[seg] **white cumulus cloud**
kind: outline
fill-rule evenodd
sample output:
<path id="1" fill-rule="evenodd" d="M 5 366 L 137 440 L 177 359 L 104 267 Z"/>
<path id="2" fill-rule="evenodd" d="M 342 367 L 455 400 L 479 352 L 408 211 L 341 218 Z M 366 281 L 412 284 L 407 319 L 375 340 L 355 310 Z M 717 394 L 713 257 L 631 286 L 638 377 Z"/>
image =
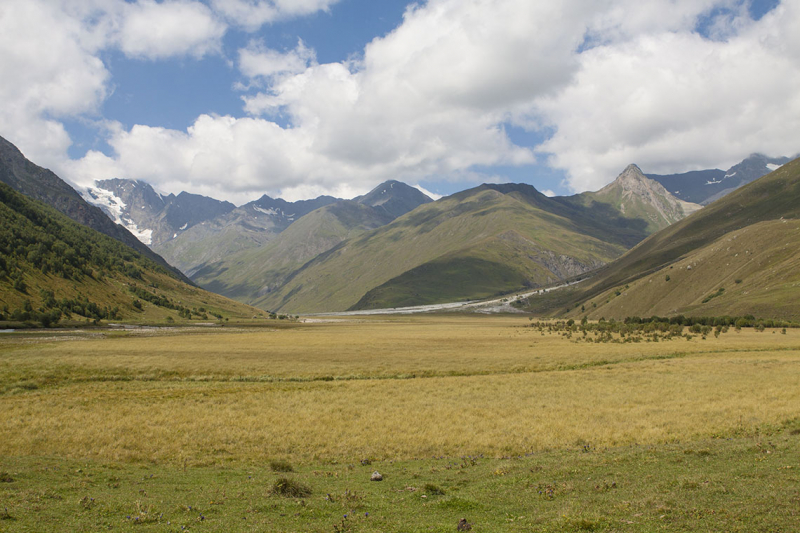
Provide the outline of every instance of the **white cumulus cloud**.
<path id="1" fill-rule="evenodd" d="M 745 3 L 738 0 L 434 0 L 409 5 L 399 26 L 387 35 L 373 39 L 358 56 L 342 62 L 318 64 L 314 51 L 300 40 L 293 50 L 273 50 L 256 37 L 237 53 L 236 65 L 247 83 L 240 83 L 244 117 L 201 114 L 188 129 L 108 124 L 109 156 L 93 151 L 77 162 L 65 156 L 70 140 L 61 121 L 74 116 L 102 120 L 98 111 L 113 82 L 101 59 L 103 50 L 118 49 L 129 56 L 155 61 L 171 57 L 200 57 L 218 52 L 228 27 L 250 31 L 263 25 L 335 8 L 336 0 L 136 0 L 5 0 L 0 6 L 0 131 L 38 162 L 62 169 L 77 183 L 115 176 L 147 180 L 165 191 L 187 190 L 234 200 L 267 192 L 295 198 L 325 192 L 342 196 L 365 192 L 384 179 L 500 180 L 492 165 L 531 165 L 542 154 L 565 173 L 572 190 L 598 189 L 631 162 L 652 173 L 730 165 L 755 150 L 783 156 L 798 152 L 800 124 L 800 5 L 786 0 L 757 23 L 748 17 Z M 507 134 L 508 125 L 553 135 L 538 147 L 516 145 Z M 488 168 L 487 176 L 476 176 L 476 168 Z M 701 20 L 707 29 L 701 36 L 696 29 Z"/>
<path id="2" fill-rule="evenodd" d="M 58 167 L 63 160 L 71 141 L 60 119 L 81 114 L 94 114 L 107 94 L 107 85 L 110 75 L 100 59 L 95 55 L 97 48 L 92 29 L 81 20 L 64 16 L 63 12 L 46 2 L 38 0 L 4 0 L 0 6 L 0 102 L 0 135 L 10 139 L 29 157 L 45 166 Z"/>
<path id="3" fill-rule="evenodd" d="M 580 55 L 580 69 L 571 84 L 556 95 L 540 101 L 537 108 L 556 130 L 556 134 L 539 149 L 552 155 L 552 164 L 567 170 L 569 186 L 576 191 L 596 189 L 609 181 L 629 163 L 636 163 L 648 172 L 665 173 L 720 166 L 726 168 L 752 152 L 759 151 L 775 155 L 793 155 L 800 150 L 800 94 L 794 89 L 800 82 L 795 34 L 800 16 L 796 4 L 787 4 L 725 41 L 710 40 L 689 32 L 664 32 L 639 36 L 626 42 L 597 47 Z"/>
<path id="4" fill-rule="evenodd" d="M 244 28 L 249 31 L 253 31 L 265 24 L 300 16 L 309 15 L 319 11 L 326 11 L 340 0 L 211 0 L 211 4 L 215 10 L 228 20 L 235 24 Z"/>
<path id="5" fill-rule="evenodd" d="M 306 70 L 311 64 L 316 63 L 316 56 L 314 50 L 307 48 L 301 39 L 296 48 L 287 52 L 283 52 L 266 48 L 261 42 L 253 41 L 245 48 L 239 50 L 239 69 L 246 76 L 250 78 L 272 78 L 278 75 L 297 74 Z"/>
<path id="6" fill-rule="evenodd" d="M 219 49 L 227 27 L 224 23 L 217 19 L 207 6 L 197 1 L 189 0 L 171 0 L 158 3 L 154 0 L 139 0 L 135 3 L 123 5 L 122 10 L 118 38 L 120 47 L 126 55 L 150 59 L 160 59 L 176 56 L 190 55 L 199 57 Z"/>

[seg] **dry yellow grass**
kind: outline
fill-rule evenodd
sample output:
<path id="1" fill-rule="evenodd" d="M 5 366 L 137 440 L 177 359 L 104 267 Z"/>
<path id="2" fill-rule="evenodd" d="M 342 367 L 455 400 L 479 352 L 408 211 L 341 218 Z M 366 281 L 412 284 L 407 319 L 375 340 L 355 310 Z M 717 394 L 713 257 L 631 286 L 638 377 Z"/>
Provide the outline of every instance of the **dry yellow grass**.
<path id="1" fill-rule="evenodd" d="M 717 339 L 630 344 L 578 344 L 525 327 L 527 320 L 515 318 L 416 317 L 399 319 L 307 325 L 284 330 L 215 332 L 145 337 L 135 336 L 30 344 L 5 339 L 0 347 L 0 378 L 9 385 L 0 397 L 0 455 L 50 455 L 199 463 L 286 457 L 293 460 L 391 458 L 471 454 L 504 455 L 590 443 L 596 446 L 675 441 L 780 423 L 800 415 L 800 331 L 790 330 L 787 335 L 733 330 Z M 326 377 L 359 378 L 325 381 Z"/>

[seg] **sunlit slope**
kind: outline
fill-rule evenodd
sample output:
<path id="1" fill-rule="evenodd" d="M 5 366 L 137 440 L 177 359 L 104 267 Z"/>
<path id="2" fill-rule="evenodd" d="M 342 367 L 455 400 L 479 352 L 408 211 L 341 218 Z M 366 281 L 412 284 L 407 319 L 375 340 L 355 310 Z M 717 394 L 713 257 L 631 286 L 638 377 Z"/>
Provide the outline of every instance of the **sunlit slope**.
<path id="1" fill-rule="evenodd" d="M 211 291 L 245 302 L 252 302 L 277 289 L 292 273 L 314 257 L 332 248 L 344 240 L 388 223 L 387 217 L 371 207 L 351 201 L 342 201 L 318 209 L 302 217 L 264 246 L 232 254 L 222 260 L 204 265 L 193 277 L 194 281 Z"/>
<path id="2" fill-rule="evenodd" d="M 80 319 L 84 318 L 141 321 L 161 320 L 171 316 L 174 321 L 188 320 L 187 311 L 196 311 L 191 317 L 251 317 L 257 310 L 184 283 L 172 272 L 114 239 L 73 221 L 49 206 L 18 193 L 5 184 L 0 184 L 0 308 L 1 320 L 38 321 L 44 315 L 57 316 L 60 309 L 65 318 Z M 31 317 L 22 318 L 14 311 L 27 312 Z"/>
<path id="3" fill-rule="evenodd" d="M 608 294 L 616 295 L 616 291 L 630 290 L 638 280 L 646 279 L 648 285 L 657 284 L 655 273 L 665 282 L 666 274 L 670 275 L 669 288 L 653 289 L 652 296 L 645 296 L 646 291 L 636 294 L 643 302 L 626 308 L 631 312 L 623 312 L 621 308 L 607 308 L 607 315 L 611 316 L 611 311 L 627 314 L 658 308 L 666 314 L 683 312 L 691 308 L 693 314 L 708 314 L 737 309 L 752 309 L 766 315 L 797 312 L 783 293 L 784 289 L 791 293 L 791 266 L 798 249 L 797 242 L 790 238 L 800 211 L 800 160 L 796 160 L 737 190 L 689 217 L 653 235 L 619 259 L 601 269 L 588 287 L 567 305 L 605 302 Z M 733 258 L 729 257 L 727 239 L 733 243 L 740 239 L 753 239 L 748 248 L 734 252 Z M 753 285 L 753 290 L 760 286 L 763 293 L 778 291 L 772 298 L 758 296 L 751 291 L 746 294 L 748 284 L 767 279 L 766 285 Z M 713 298 L 701 307 L 696 307 L 697 294 L 703 293 L 701 300 L 721 287 L 725 288 L 724 295 Z M 703 256 L 703 276 L 693 276 L 697 271 L 684 261 L 695 261 Z M 746 266 L 740 265 L 743 252 L 745 258 L 761 258 L 760 261 L 749 261 Z M 743 280 L 738 284 L 727 282 L 729 276 Z M 660 298 L 667 299 L 663 305 L 653 303 Z M 793 299 L 800 302 L 800 290 Z M 734 272 L 738 267 L 746 269 L 741 273 Z M 672 298 L 666 296 L 676 290 Z"/>
<path id="4" fill-rule="evenodd" d="M 592 213 L 555 202 L 526 185 L 485 185 L 421 207 L 385 226 L 344 242 L 315 258 L 294 274 L 283 287 L 254 302 L 258 307 L 296 312 L 329 311 L 344 310 L 356 305 L 367 292 L 417 267 L 428 264 L 432 268 L 422 283 L 435 286 L 457 274 L 468 280 L 471 272 L 457 273 L 460 261 L 466 270 L 479 259 L 485 267 L 479 288 L 466 283 L 432 296 L 423 296 L 423 301 L 470 298 L 508 289 L 510 275 L 529 287 L 561 278 L 560 272 L 581 273 L 596 267 L 616 257 L 639 239 L 640 230 L 616 227 Z M 370 298 L 369 307 L 416 302 L 412 297 Z M 504 240 L 517 241 L 516 249 L 525 253 L 514 251 L 503 244 Z M 536 257 L 546 257 L 548 261 L 539 261 Z"/>
<path id="5" fill-rule="evenodd" d="M 760 222 L 728 233 L 711 243 L 688 254 L 678 261 L 624 286 L 609 289 L 583 304 L 590 318 L 640 316 L 665 316 L 681 314 L 695 316 L 741 316 L 749 314 L 762 318 L 800 319 L 800 221 L 784 219 Z"/>

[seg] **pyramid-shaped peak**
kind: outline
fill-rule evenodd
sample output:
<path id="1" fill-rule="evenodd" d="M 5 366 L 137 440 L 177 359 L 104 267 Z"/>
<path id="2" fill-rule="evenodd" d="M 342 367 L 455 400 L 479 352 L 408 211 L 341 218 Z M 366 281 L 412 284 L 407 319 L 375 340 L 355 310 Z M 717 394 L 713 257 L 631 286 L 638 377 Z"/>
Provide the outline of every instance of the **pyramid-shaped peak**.
<path id="1" fill-rule="evenodd" d="M 615 180 L 597 192 L 602 193 L 607 193 L 613 190 L 617 190 L 621 191 L 626 195 L 632 195 L 644 198 L 651 198 L 654 196 L 671 196 L 662 185 L 646 176 L 637 164 L 630 164 L 625 169 Z"/>
<path id="2" fill-rule="evenodd" d="M 639 177 L 646 177 L 638 165 L 634 164 L 629 164 L 620 175 L 620 177 L 628 175 L 633 175 Z"/>
<path id="3" fill-rule="evenodd" d="M 643 186 L 648 188 L 661 185 L 646 176 L 637 164 L 630 164 L 625 169 L 613 182 L 606 187 L 620 186 L 624 189 L 628 190 L 632 188 L 639 188 Z"/>

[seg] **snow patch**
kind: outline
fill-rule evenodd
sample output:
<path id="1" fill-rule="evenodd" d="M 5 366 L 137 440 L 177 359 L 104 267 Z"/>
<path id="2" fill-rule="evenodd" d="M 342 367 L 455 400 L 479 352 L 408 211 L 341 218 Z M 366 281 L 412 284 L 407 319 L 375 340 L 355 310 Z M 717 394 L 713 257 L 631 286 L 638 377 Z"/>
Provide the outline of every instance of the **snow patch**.
<path id="1" fill-rule="evenodd" d="M 278 215 L 278 212 L 274 209 L 272 208 L 268 209 L 264 209 L 254 205 L 254 209 L 259 212 L 272 216 Z"/>
<path id="2" fill-rule="evenodd" d="M 784 165 L 772 164 L 774 163 L 769 163 L 765 165 L 770 171 L 774 171 L 783 166 Z"/>
<path id="3" fill-rule="evenodd" d="M 188 222 L 186 223 L 178 229 L 182 230 L 185 230 L 188 226 Z"/>
<path id="4" fill-rule="evenodd" d="M 441 199 L 443 196 L 432 192 L 424 188 L 421 185 L 417 184 L 412 186 L 435 201 Z"/>
<path id="5" fill-rule="evenodd" d="M 122 218 L 122 222 L 118 222 L 122 225 L 132 233 L 135 237 L 148 246 L 152 244 L 152 237 L 153 229 L 144 229 L 140 230 L 136 224 L 129 219 Z"/>
<path id="6" fill-rule="evenodd" d="M 110 191 L 104 189 L 88 187 L 82 196 L 90 203 L 99 207 L 108 213 L 114 221 L 121 224 L 121 218 L 126 205 L 122 200 Z"/>

